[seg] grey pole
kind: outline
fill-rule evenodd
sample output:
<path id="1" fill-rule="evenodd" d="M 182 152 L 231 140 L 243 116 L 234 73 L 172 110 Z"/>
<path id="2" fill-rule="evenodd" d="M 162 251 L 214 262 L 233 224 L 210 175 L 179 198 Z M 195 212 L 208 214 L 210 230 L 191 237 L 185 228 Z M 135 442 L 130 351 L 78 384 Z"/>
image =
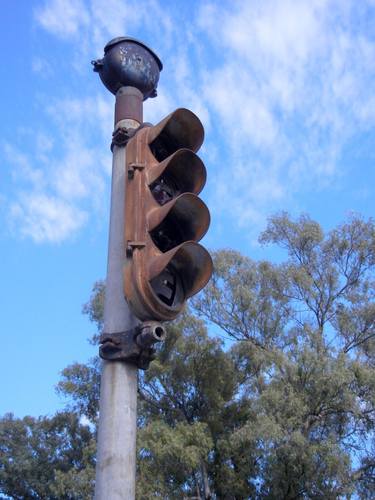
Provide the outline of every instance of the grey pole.
<path id="1" fill-rule="evenodd" d="M 119 37 L 109 42 L 104 49 L 104 58 L 92 62 L 105 86 L 116 96 L 115 113 L 115 127 L 113 148 L 111 199 L 109 237 L 103 333 L 108 334 L 117 334 L 128 331 L 136 326 L 138 320 L 132 313 L 124 297 L 123 278 L 123 268 L 126 260 L 125 225 L 126 143 L 126 138 L 143 123 L 143 100 L 156 96 L 156 88 L 162 64 L 156 55 L 141 42 L 128 37 Z M 103 360 L 101 378 L 95 492 L 94 500 L 135 500 L 137 398 L 137 366 L 122 360 Z"/>
<path id="2" fill-rule="evenodd" d="M 100 407 L 97 449 L 97 462 L 95 492 L 95 500 L 106 500 L 135 499 L 136 430 L 137 402 L 137 366 L 121 361 L 110 361 L 102 360 L 102 367 L 100 397 Z M 126 151 L 125 147 L 114 146 L 113 156 L 110 222 L 107 273 L 104 313 L 104 331 L 110 333 L 122 332 L 129 329 L 135 325 L 136 319 L 132 314 L 125 300 L 123 290 L 123 266 L 125 261 L 124 230 L 125 180 L 125 159 Z"/>

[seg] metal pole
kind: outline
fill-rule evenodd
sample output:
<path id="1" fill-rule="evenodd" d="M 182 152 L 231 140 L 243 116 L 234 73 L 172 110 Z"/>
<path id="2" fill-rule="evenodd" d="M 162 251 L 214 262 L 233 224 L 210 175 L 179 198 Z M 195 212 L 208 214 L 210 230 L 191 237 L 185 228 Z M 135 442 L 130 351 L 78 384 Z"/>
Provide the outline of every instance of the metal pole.
<path id="1" fill-rule="evenodd" d="M 102 365 L 100 396 L 100 407 L 98 431 L 95 500 L 131 500 L 135 498 L 136 447 L 137 392 L 137 366 L 123 361 L 109 361 L 103 360 Z M 124 145 L 113 145 L 113 154 L 111 200 L 106 288 L 104 310 L 104 332 L 112 334 L 128 330 L 136 325 L 137 319 L 131 312 L 124 297 L 123 286 L 123 269 L 125 258 L 124 228 L 125 224 L 125 181 L 126 149 Z M 136 88 L 122 87 L 116 95 L 115 122 L 115 130 L 137 128 L 142 120 L 142 95 Z"/>

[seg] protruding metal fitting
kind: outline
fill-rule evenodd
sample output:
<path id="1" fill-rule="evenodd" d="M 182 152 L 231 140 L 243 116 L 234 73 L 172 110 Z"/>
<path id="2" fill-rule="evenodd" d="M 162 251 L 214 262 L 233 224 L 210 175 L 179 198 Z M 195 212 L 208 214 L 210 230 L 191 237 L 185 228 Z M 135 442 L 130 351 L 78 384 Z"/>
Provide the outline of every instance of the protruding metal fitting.
<path id="1" fill-rule="evenodd" d="M 103 66 L 103 59 L 98 59 L 96 60 L 92 60 L 91 63 L 93 66 L 93 71 L 98 72 L 100 72 Z"/>
<path id="2" fill-rule="evenodd" d="M 136 343 L 143 349 L 150 348 L 156 343 L 164 341 L 166 337 L 166 331 L 164 327 L 161 323 L 154 321 L 145 321 L 140 326 L 140 332 L 136 338 Z"/>
<path id="3" fill-rule="evenodd" d="M 166 336 L 165 328 L 158 322 L 154 321 L 147 321 L 138 325 L 133 329 L 121 332 L 109 333 L 102 333 L 100 340 L 99 354 L 101 358 L 110 361 L 124 361 L 135 364 L 139 368 L 145 370 L 149 367 L 150 362 L 155 358 L 155 349 L 152 347 L 157 343 L 165 340 Z"/>

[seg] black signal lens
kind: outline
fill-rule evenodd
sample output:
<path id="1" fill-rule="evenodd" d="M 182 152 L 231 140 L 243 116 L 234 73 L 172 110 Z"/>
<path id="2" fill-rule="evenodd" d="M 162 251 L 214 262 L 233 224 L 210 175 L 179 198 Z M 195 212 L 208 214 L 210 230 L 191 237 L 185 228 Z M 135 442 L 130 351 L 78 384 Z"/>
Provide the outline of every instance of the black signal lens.
<path id="1" fill-rule="evenodd" d="M 154 291 L 160 300 L 170 307 L 177 307 L 183 304 L 185 297 L 183 285 L 178 272 L 170 265 L 164 269 L 161 273 L 150 281 L 150 283 Z"/>
<path id="2" fill-rule="evenodd" d="M 164 174 L 155 181 L 150 185 L 150 189 L 155 200 L 161 205 L 163 205 L 177 196 L 182 192 L 178 188 L 177 184 L 172 176 Z"/>

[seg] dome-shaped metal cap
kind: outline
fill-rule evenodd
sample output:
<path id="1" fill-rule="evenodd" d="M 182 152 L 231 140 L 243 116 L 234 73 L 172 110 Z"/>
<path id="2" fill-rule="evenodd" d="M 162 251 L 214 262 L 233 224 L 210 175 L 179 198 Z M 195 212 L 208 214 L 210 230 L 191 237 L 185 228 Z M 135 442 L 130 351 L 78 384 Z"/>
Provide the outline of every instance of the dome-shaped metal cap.
<path id="1" fill-rule="evenodd" d="M 158 65 L 160 72 L 163 68 L 163 65 L 161 61 L 154 51 L 152 49 L 142 42 L 134 38 L 130 37 L 116 37 L 107 43 L 104 48 L 104 53 L 106 54 L 108 50 L 119 43 L 124 42 L 131 42 L 139 45 L 143 47 L 151 53 L 155 59 Z"/>
<path id="2" fill-rule="evenodd" d="M 163 66 L 157 55 L 148 47 L 143 43 L 133 38 L 127 37 L 116 37 L 106 44 L 103 58 L 92 62 L 95 71 L 99 73 L 100 78 L 108 90 L 114 94 L 123 86 L 129 86 L 137 88 L 143 95 L 144 101 L 149 97 L 155 97 L 159 76 Z"/>

